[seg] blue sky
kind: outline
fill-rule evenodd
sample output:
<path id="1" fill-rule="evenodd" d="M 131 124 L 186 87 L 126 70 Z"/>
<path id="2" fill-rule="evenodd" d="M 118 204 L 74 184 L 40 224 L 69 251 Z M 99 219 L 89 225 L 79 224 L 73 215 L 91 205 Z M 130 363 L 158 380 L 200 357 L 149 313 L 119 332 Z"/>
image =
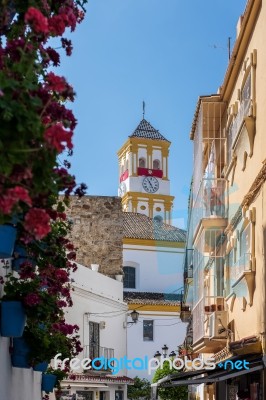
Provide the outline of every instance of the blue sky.
<path id="1" fill-rule="evenodd" d="M 146 119 L 171 142 L 170 165 L 171 192 L 175 197 L 174 214 L 175 222 L 184 227 L 187 209 L 188 190 L 192 172 L 192 144 L 188 138 L 198 96 L 215 93 L 222 82 L 228 62 L 227 40 L 230 36 L 234 44 L 237 20 L 244 11 L 246 0 L 108 0 L 89 0 L 85 20 L 70 37 L 75 45 L 72 57 L 63 57 L 60 69 L 58 73 L 65 76 L 74 87 L 77 94 L 76 100 L 72 107 L 79 123 L 75 133 L 74 146 L 74 155 L 71 160 L 72 170 L 79 182 L 85 182 L 88 186 L 87 194 L 96 195 L 117 195 L 118 173 L 117 151 L 136 127 L 142 118 L 142 100 L 146 103 Z"/>

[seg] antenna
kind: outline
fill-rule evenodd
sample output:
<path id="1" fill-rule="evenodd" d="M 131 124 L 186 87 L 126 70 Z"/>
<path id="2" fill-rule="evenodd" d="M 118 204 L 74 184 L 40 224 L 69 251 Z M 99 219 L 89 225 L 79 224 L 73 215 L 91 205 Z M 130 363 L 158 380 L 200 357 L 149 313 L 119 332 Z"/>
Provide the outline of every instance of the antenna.
<path id="1" fill-rule="evenodd" d="M 228 58 L 230 62 L 231 54 L 231 37 L 228 37 Z"/>
<path id="2" fill-rule="evenodd" d="M 143 100 L 143 118 L 144 120 L 145 112 L 145 103 Z"/>

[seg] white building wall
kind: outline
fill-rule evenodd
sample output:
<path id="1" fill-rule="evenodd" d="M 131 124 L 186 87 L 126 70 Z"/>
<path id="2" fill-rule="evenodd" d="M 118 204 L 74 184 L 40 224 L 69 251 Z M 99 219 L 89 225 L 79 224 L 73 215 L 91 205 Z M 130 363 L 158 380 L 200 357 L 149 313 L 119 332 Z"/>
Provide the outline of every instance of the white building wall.
<path id="1" fill-rule="evenodd" d="M 139 276 L 138 285 L 135 290 L 138 291 L 157 292 L 168 293 L 172 292 L 177 293 L 177 290 L 183 287 L 183 273 L 182 268 L 184 249 L 182 248 L 177 248 L 145 246 L 130 245 L 126 244 L 123 247 L 123 266 L 130 266 L 129 262 L 133 262 L 139 265 Z"/>
<path id="2" fill-rule="evenodd" d="M 137 311 L 140 313 L 138 322 L 129 326 L 127 330 L 128 338 L 128 345 L 127 352 L 129 361 L 135 358 L 139 358 L 144 359 L 145 355 L 149 359 L 153 358 L 156 351 L 160 351 L 162 354 L 162 348 L 165 344 L 169 347 L 168 354 L 172 351 L 176 351 L 178 346 L 182 344 L 185 338 L 187 324 L 180 322 L 179 313 L 169 313 L 161 311 L 153 312 L 143 312 L 140 307 Z M 143 341 L 143 320 L 154 320 L 154 341 Z M 150 376 L 147 370 L 139 370 L 133 369 L 128 371 L 128 376 L 132 378 L 137 376 L 151 380 L 154 374 L 153 370 Z"/>
<path id="3" fill-rule="evenodd" d="M 128 306 L 123 301 L 123 283 L 91 270 L 83 266 L 79 265 L 77 271 L 71 275 L 75 282 L 73 284 L 75 290 L 72 295 L 73 303 L 73 307 L 67 309 L 66 314 L 66 322 L 73 324 L 77 324 L 80 328 L 82 347 L 89 345 L 89 321 L 100 323 L 101 322 L 105 324 L 105 328 L 100 330 L 100 346 L 114 349 L 114 357 L 118 358 L 126 356 L 126 333 L 125 324 Z M 121 370 L 118 375 L 126 375 L 126 370 Z M 85 349 L 84 354 L 80 353 L 79 358 L 85 357 Z"/>

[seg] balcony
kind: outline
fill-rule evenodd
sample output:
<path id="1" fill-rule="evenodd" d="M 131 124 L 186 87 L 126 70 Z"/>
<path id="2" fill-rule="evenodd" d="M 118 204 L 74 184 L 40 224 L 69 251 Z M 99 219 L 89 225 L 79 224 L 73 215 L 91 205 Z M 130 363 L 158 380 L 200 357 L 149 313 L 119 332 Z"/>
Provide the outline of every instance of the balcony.
<path id="1" fill-rule="evenodd" d="M 162 178 L 163 176 L 163 171 L 160 169 L 153 169 L 138 167 L 137 172 L 139 177 L 140 176 L 153 176 L 158 178 Z"/>
<path id="2" fill-rule="evenodd" d="M 228 210 L 228 187 L 226 179 L 221 178 L 219 179 L 211 179 L 203 178 L 193 206 L 193 212 L 192 216 L 193 220 L 193 232 L 194 236 L 197 230 L 202 219 L 207 219 L 214 220 L 223 219 L 227 218 Z"/>
<path id="3" fill-rule="evenodd" d="M 126 170 L 121 174 L 120 179 L 120 183 L 127 179 L 129 175 L 129 173 L 128 169 Z"/>
<path id="4" fill-rule="evenodd" d="M 104 360 L 109 360 L 114 357 L 114 349 L 100 346 L 94 344 L 92 345 L 85 345 L 84 348 L 84 358 L 89 358 L 92 360 L 96 358 L 104 358 Z M 111 370 L 109 369 L 104 369 L 104 366 L 100 371 L 95 369 L 95 371 L 100 372 L 108 372 Z M 90 371 L 94 370 L 93 369 L 93 368 L 89 370 Z M 108 362 L 104 363 L 108 365 Z M 97 362 L 100 364 L 100 361 Z"/>
<path id="5" fill-rule="evenodd" d="M 227 313 L 225 310 L 224 298 L 220 296 L 205 296 L 197 303 L 192 312 L 193 320 L 193 350 L 197 352 L 213 353 L 219 351 L 225 346 L 226 336 L 225 332 L 219 333 L 219 329 L 227 326 L 226 316 L 227 318 Z"/>

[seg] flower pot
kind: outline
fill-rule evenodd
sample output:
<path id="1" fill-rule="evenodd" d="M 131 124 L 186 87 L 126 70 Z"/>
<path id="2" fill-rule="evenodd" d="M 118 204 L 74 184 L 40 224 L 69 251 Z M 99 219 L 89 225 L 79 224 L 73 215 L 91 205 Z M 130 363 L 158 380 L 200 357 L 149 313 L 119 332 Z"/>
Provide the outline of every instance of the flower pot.
<path id="1" fill-rule="evenodd" d="M 91 270 L 97 272 L 98 272 L 99 268 L 99 265 L 97 264 L 91 264 Z"/>
<path id="2" fill-rule="evenodd" d="M 57 376 L 53 374 L 43 374 L 42 377 L 42 385 L 41 387 L 43 391 L 48 392 L 52 392 L 55 386 L 57 378 Z"/>
<path id="3" fill-rule="evenodd" d="M 122 275 L 118 274 L 120 275 L 115 275 L 116 280 L 122 282 L 123 278 L 123 275 L 121 274 Z"/>
<path id="4" fill-rule="evenodd" d="M 217 310 L 219 311 L 223 311 L 224 310 L 224 306 L 221 304 L 219 305 L 217 305 Z"/>
<path id="5" fill-rule="evenodd" d="M 41 372 L 45 372 L 47 370 L 48 366 L 48 362 L 44 361 L 44 362 L 39 363 L 34 366 L 33 369 L 35 371 Z"/>
<path id="6" fill-rule="evenodd" d="M 20 246 L 15 246 L 12 263 L 12 269 L 16 271 L 19 271 L 22 264 L 26 262 L 32 266 L 33 269 L 36 265 L 36 261 L 32 258 L 29 257 L 25 248 Z M 19 255 L 16 257 L 14 257 L 14 255 Z"/>
<path id="7" fill-rule="evenodd" d="M 0 258 L 11 258 L 14 250 L 14 248 L 16 237 L 17 232 L 16 228 L 11 225 L 6 224 L 4 225 L 0 225 Z"/>
<path id="8" fill-rule="evenodd" d="M 26 316 L 23 305 L 20 301 L 2 301 L 1 306 L 1 335 L 5 337 L 21 337 L 23 333 L 26 321 Z"/>
<path id="9" fill-rule="evenodd" d="M 205 306 L 204 308 L 205 312 L 210 312 L 210 306 Z"/>
<path id="10" fill-rule="evenodd" d="M 216 304 L 213 304 L 210 306 L 211 312 L 215 312 L 216 310 L 216 306 L 217 308 Z"/>
<path id="11" fill-rule="evenodd" d="M 29 362 L 28 360 L 30 349 L 24 338 L 14 338 L 13 341 L 13 349 L 11 357 L 12 366 L 14 367 L 21 368 L 30 368 Z"/>

